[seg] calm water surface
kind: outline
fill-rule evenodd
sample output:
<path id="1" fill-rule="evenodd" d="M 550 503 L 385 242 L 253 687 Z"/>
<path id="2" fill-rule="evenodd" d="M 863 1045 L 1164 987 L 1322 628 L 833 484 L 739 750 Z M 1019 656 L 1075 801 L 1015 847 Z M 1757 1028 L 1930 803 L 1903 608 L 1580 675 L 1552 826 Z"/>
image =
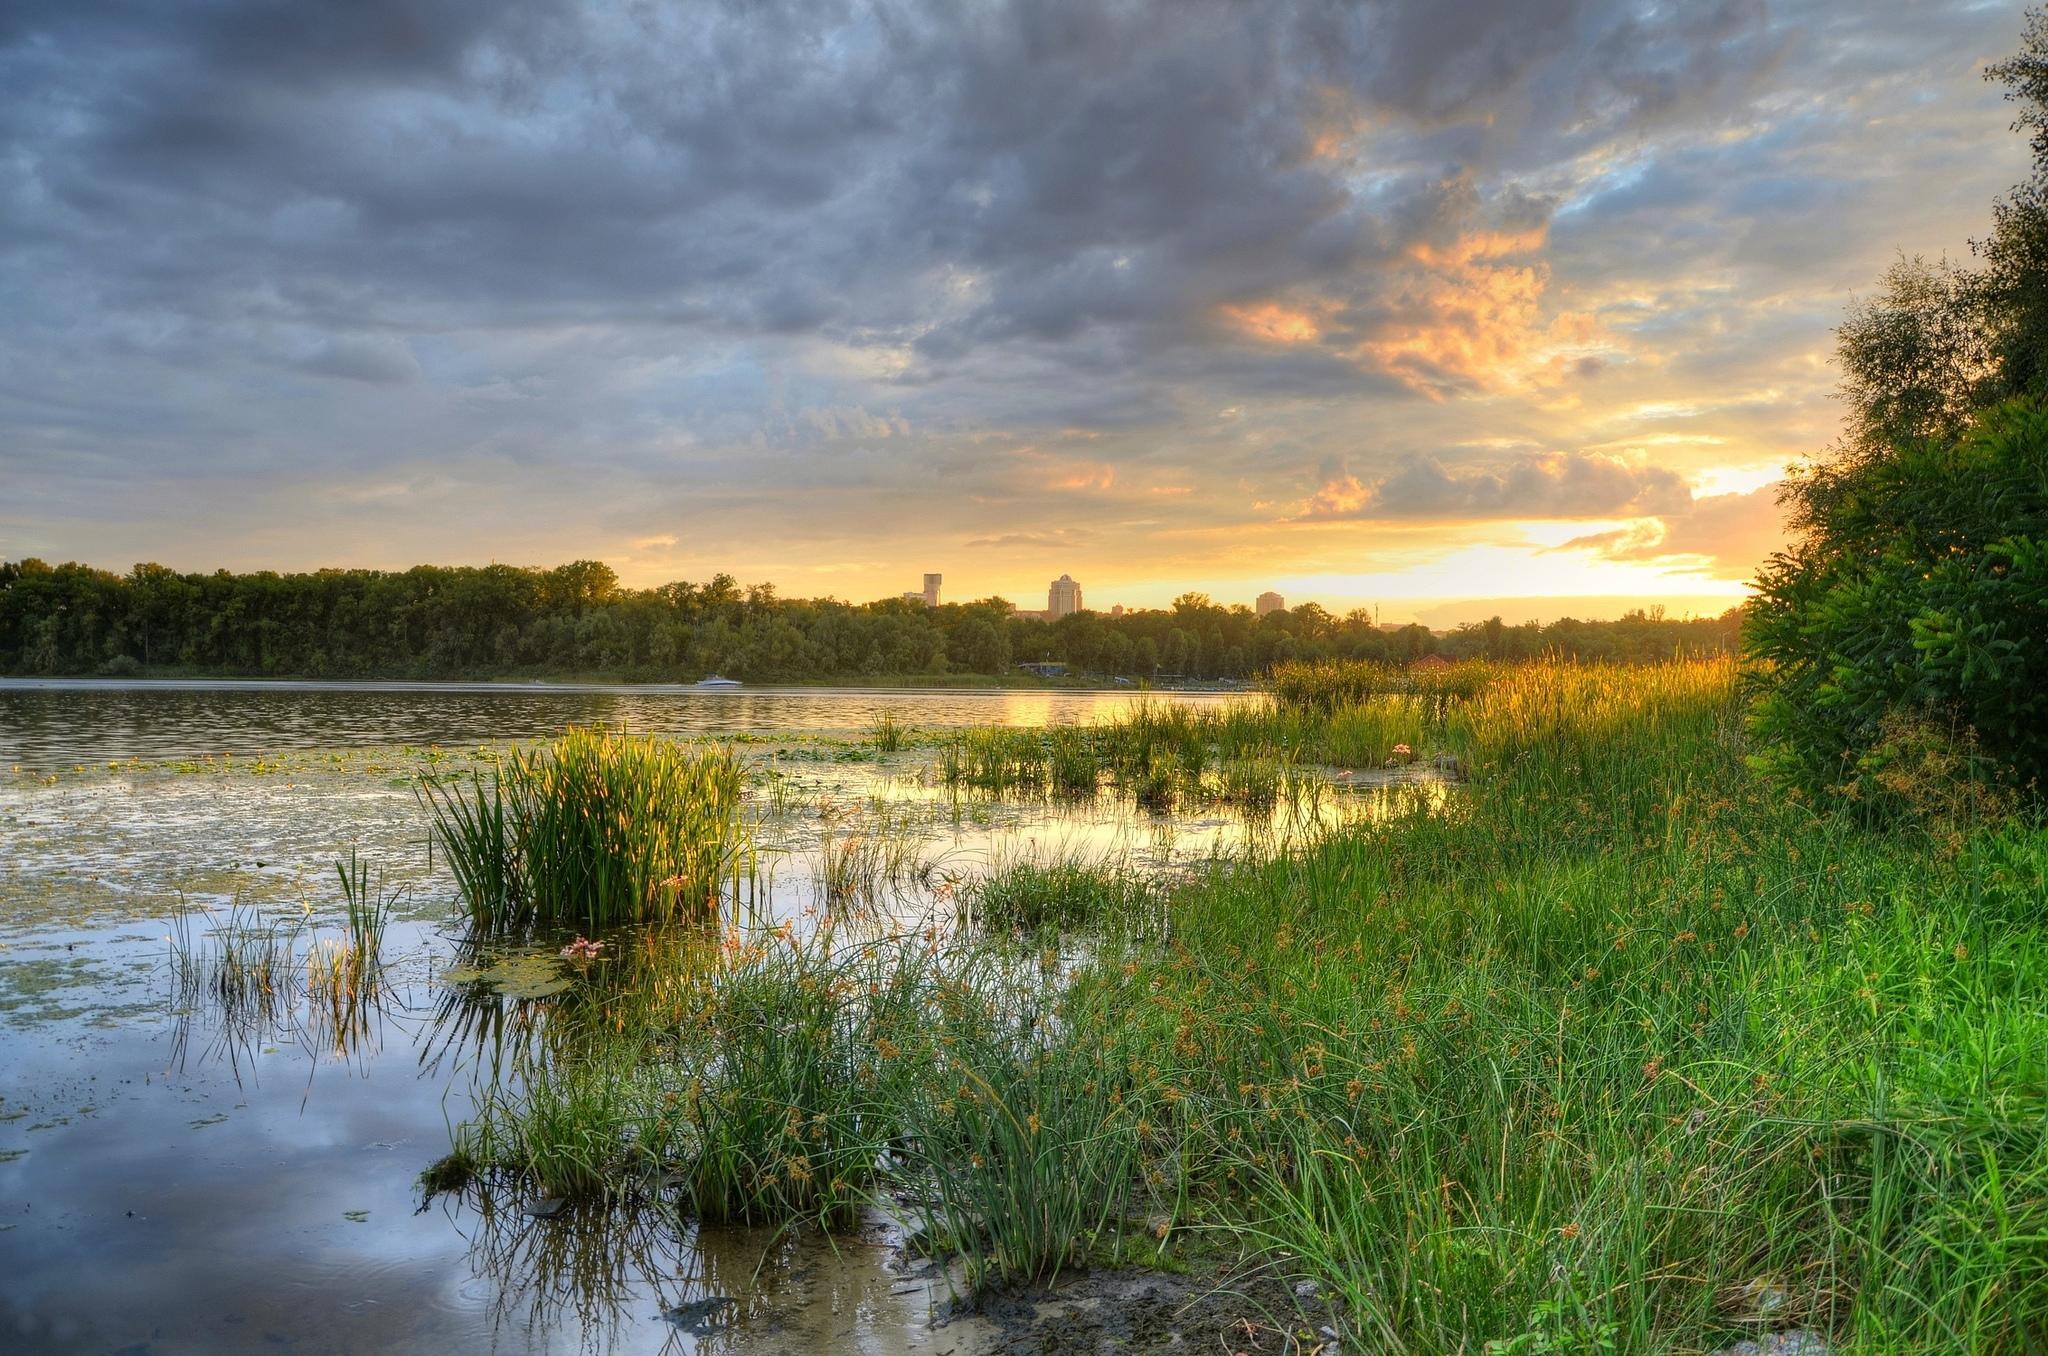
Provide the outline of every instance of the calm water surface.
<path id="1" fill-rule="evenodd" d="M 471 992 L 440 977 L 459 957 L 452 888 L 430 860 L 417 776 L 463 762 L 427 752 L 550 735 L 566 724 L 600 722 L 674 734 L 857 733 L 886 711 L 909 726 L 1099 722 L 1139 699 L 1124 693 L 428 689 L 14 684 L 0 688 L 0 1352 L 18 1353 L 385 1352 L 971 1352 L 986 1338 L 970 1318 L 944 1322 L 945 1285 L 902 1260 L 883 1221 L 832 1249 L 811 1238 L 731 1229 L 701 1236 L 673 1222 L 618 1214 L 534 1218 L 518 1189 L 424 1200 L 415 1179 L 443 1153 L 493 1055 L 478 1014 L 507 1014 L 525 1000 Z M 768 851 L 765 916 L 797 917 L 818 904 L 819 839 L 885 820 L 923 870 L 889 888 L 882 908 L 940 918 L 943 883 L 1015 856 L 1114 855 L 1160 870 L 1274 835 L 1277 824 L 1220 813 L 1155 819 L 1110 796 L 1074 805 L 960 799 L 932 781 L 929 751 L 852 764 L 830 747 L 750 745 L 749 812 Z M 339 924 L 334 861 L 352 849 L 408 893 L 385 946 L 390 973 L 382 1002 L 344 1031 L 295 994 L 249 1009 L 178 985 L 168 940 L 181 913 L 196 939 L 238 915 L 288 932 L 295 965 Z M 739 1300 L 734 1321 L 708 1334 L 663 1317 L 722 1294 Z M 1375 794 L 1340 791 L 1316 812 L 1318 825 L 1370 810 Z"/>
<path id="2" fill-rule="evenodd" d="M 907 724 L 933 728 L 997 724 L 1017 726 L 1100 723 L 1140 702 L 1210 703 L 1234 699 L 1225 694 L 1071 690 L 755 688 L 704 691 L 687 687 L 477 684 L 338 684 L 0 679 L 0 766 L 54 767 L 135 758 L 153 762 L 215 754 L 434 744 L 452 747 L 544 737 L 570 724 L 621 726 L 637 732 L 687 736 L 798 732 L 843 735 L 866 731 L 885 713 Z"/>

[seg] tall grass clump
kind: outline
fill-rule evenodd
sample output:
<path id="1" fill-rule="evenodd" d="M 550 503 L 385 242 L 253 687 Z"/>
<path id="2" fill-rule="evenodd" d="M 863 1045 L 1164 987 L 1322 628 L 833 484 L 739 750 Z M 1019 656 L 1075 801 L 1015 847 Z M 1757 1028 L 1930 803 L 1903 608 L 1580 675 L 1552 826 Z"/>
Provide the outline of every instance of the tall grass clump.
<path id="1" fill-rule="evenodd" d="M 1155 907 L 1153 892 L 1143 876 L 1126 864 L 1057 860 L 1046 862 L 1022 860 L 1003 863 L 957 890 L 956 904 L 962 921 L 985 932 L 1064 932 L 1130 920 L 1150 912 Z"/>
<path id="2" fill-rule="evenodd" d="M 1269 674 L 1268 685 L 1277 704 L 1283 707 L 1327 714 L 1347 706 L 1356 706 L 1390 694 L 1422 697 L 1434 715 L 1475 696 L 1512 667 L 1473 659 L 1439 667 L 1412 668 L 1372 661 L 1326 660 L 1282 663 Z"/>
<path id="3" fill-rule="evenodd" d="M 515 752 L 487 777 L 478 773 L 467 784 L 427 785 L 434 830 L 474 920 L 496 928 L 572 924 L 592 931 L 623 923 L 711 916 L 737 840 L 740 774 L 736 758 L 727 750 L 687 750 L 667 741 L 599 730 L 573 729 L 542 747 Z"/>
<path id="4" fill-rule="evenodd" d="M 1425 699 L 1414 694 L 1390 693 L 1366 701 L 1340 706 L 1329 712 L 1320 723 L 1312 746 L 1317 762 L 1347 767 L 1371 767 L 1385 764 L 1402 745 L 1411 751 L 1423 749 L 1434 726 Z"/>
<path id="5" fill-rule="evenodd" d="M 1048 777 L 1047 740 L 1039 730 L 1002 727 L 986 727 L 966 730 L 954 737 L 941 752 L 940 773 L 948 785 L 961 785 L 998 793 L 1042 791 Z"/>
<path id="6" fill-rule="evenodd" d="M 400 896 L 396 891 L 387 891 L 381 878 L 373 880 L 370 867 L 352 848 L 347 858 L 336 862 L 336 873 L 344 903 L 346 947 L 372 969 L 380 968 L 384 934 Z"/>
<path id="7" fill-rule="evenodd" d="M 1068 1267 L 1115 1253 L 1131 1222 L 1141 1183 L 1141 1142 L 1147 1128 L 1129 1100 L 1136 1078 L 1112 1034 L 1120 1009 L 1136 995 L 1090 990 L 1067 993 L 1027 977 L 983 971 L 940 987 L 940 1021 L 925 1028 L 910 1053 L 924 1069 L 902 1109 L 902 1159 L 894 1174 L 898 1199 L 923 1225 L 928 1247 L 963 1258 L 970 1287 L 992 1282 L 1049 1283 Z"/>
<path id="8" fill-rule="evenodd" d="M 352 848 L 347 858 L 335 863 L 344 906 L 344 922 L 340 937 L 317 940 L 306 955 L 308 1011 L 326 1046 L 338 1056 L 350 1055 L 370 1034 L 384 990 L 383 936 L 400 895 L 385 888 L 381 878 L 373 879 L 370 868 Z"/>
<path id="9" fill-rule="evenodd" d="M 874 722 L 870 730 L 871 741 L 878 753 L 888 754 L 898 752 L 905 746 L 908 731 L 896 718 L 893 712 L 884 711 Z"/>
<path id="10" fill-rule="evenodd" d="M 1100 787 L 1100 770 L 1092 738 L 1087 731 L 1069 727 L 1055 727 L 1048 730 L 1045 737 L 1049 781 L 1054 791 L 1065 796 L 1093 795 Z"/>

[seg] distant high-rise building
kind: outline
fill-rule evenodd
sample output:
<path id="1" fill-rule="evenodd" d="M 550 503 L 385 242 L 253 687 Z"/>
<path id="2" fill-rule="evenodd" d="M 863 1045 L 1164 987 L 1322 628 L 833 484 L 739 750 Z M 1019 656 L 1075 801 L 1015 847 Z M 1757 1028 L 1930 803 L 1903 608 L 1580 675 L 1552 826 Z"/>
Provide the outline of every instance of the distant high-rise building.
<path id="1" fill-rule="evenodd" d="M 1286 605 L 1283 596 L 1276 592 L 1268 591 L 1258 595 L 1255 604 L 1255 615 L 1262 617 L 1274 612 L 1285 610 Z"/>
<path id="2" fill-rule="evenodd" d="M 1055 620 L 1082 610 L 1084 606 L 1081 586 L 1068 575 L 1064 574 L 1050 583 L 1048 591 L 1048 620 Z"/>
<path id="3" fill-rule="evenodd" d="M 905 591 L 902 595 L 903 600 L 910 602 L 917 602 L 927 607 L 937 607 L 939 603 L 942 575 L 938 573 L 925 573 L 923 577 L 923 587 L 921 591 Z"/>

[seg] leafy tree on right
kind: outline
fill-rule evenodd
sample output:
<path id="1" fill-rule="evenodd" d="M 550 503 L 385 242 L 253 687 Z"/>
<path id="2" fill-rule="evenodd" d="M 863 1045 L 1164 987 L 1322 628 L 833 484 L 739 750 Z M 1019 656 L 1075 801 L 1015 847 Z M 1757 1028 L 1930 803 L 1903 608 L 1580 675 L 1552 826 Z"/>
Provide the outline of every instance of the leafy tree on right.
<path id="1" fill-rule="evenodd" d="M 1753 722 L 1759 764 L 1809 795 L 1849 799 L 1877 813 L 1969 814 L 2037 795 L 2048 772 L 2048 11 L 2029 11 L 2019 55 L 1989 67 L 1987 77 L 2004 82 L 2034 151 L 2033 174 L 1995 207 L 1992 235 L 1973 244 L 1976 266 L 1903 259 L 1888 272 L 1876 297 L 1851 311 L 1837 345 L 1849 415 L 1843 439 L 1791 480 L 1785 501 L 1800 540 L 1765 566 L 1744 632 L 1755 691 Z"/>

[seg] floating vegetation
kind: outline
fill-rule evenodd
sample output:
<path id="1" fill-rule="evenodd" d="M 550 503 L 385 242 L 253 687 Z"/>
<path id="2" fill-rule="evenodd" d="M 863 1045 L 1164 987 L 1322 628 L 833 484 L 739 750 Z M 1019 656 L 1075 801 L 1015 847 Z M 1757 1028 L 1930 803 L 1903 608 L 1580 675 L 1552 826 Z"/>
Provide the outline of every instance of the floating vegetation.
<path id="1" fill-rule="evenodd" d="M 527 1000 L 550 997 L 571 988 L 575 982 L 575 973 L 560 954 L 527 950 L 502 954 L 483 963 L 452 966 L 441 971 L 438 977 L 443 984 L 458 986 L 481 986 L 506 999 Z"/>

